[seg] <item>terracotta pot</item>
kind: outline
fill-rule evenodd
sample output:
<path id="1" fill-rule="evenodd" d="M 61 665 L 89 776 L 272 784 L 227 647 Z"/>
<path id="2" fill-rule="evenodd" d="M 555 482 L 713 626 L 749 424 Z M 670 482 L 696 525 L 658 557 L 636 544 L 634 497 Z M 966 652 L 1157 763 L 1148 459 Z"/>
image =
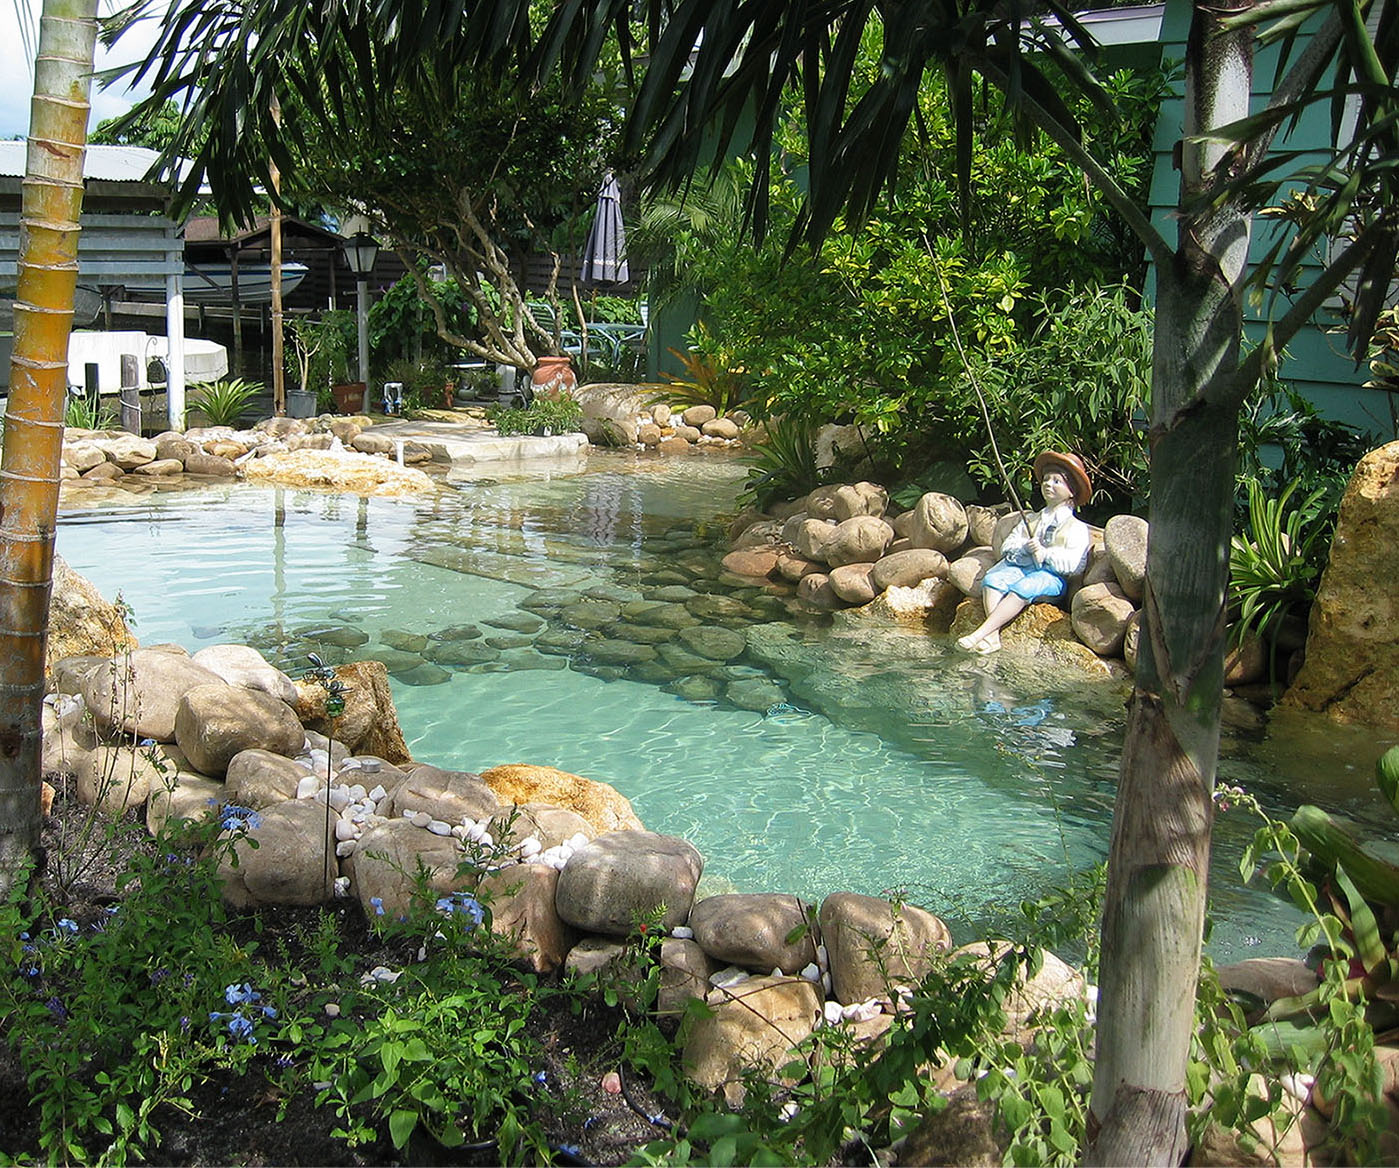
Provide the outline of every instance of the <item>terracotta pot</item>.
<path id="1" fill-rule="evenodd" d="M 563 395 L 572 393 L 577 387 L 577 379 L 569 355 L 541 357 L 531 375 L 533 397 L 554 400 Z"/>
<path id="2" fill-rule="evenodd" d="M 366 383 L 362 382 L 353 382 L 333 385 L 332 390 L 337 412 L 341 414 L 356 414 L 364 412 L 367 388 Z"/>

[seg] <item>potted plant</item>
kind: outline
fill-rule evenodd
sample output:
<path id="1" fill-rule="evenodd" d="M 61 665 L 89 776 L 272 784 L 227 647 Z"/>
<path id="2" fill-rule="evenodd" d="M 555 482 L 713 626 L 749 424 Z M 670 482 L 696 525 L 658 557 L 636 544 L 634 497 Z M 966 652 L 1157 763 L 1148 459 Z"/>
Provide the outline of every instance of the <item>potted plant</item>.
<path id="1" fill-rule="evenodd" d="M 365 407 L 366 383 L 352 380 L 352 362 L 357 343 L 357 325 L 354 313 L 344 310 L 327 310 L 316 320 L 298 320 L 291 331 L 298 358 L 297 374 L 303 378 L 302 389 L 315 392 L 318 404 L 324 410 L 333 407 L 341 413 L 360 412 Z"/>

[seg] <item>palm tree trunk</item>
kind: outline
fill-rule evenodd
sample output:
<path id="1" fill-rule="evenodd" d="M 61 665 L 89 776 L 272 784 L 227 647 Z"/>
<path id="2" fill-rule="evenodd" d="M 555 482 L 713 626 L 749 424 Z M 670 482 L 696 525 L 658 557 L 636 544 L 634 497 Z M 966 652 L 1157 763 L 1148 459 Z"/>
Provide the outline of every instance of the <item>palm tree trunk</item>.
<path id="1" fill-rule="evenodd" d="M 1247 115 L 1252 66 L 1251 34 L 1222 32 L 1220 21 L 1231 13 L 1196 2 L 1187 54 L 1186 101 L 1178 245 L 1169 265 L 1159 268 L 1153 362 L 1150 527 L 1142 641 L 1115 806 L 1102 937 L 1097 1053 L 1091 1119 L 1097 1129 L 1087 1164 L 1180 1164 L 1186 1151 L 1184 1079 L 1192 1034 L 1205 904 L 1223 676 L 1224 616 L 1233 507 L 1238 416 L 1245 388 L 1239 369 L 1243 280 L 1249 240 L 1249 215 L 1236 203 L 1195 211 L 1194 199 L 1228 161 L 1218 147 L 1190 142 L 1188 138 Z"/>
<path id="2" fill-rule="evenodd" d="M 40 720 L 67 377 L 68 339 L 72 320 L 90 88 L 96 37 L 96 0 L 44 0 L 22 202 L 18 284 L 9 398 L 0 471 L 0 895 L 7 894 L 38 841 L 40 825 Z"/>

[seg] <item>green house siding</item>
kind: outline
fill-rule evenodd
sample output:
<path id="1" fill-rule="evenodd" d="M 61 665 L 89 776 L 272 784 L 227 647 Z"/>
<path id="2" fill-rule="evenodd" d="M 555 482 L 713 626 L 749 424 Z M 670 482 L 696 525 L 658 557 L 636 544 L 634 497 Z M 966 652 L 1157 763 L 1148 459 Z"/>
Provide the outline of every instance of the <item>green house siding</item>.
<path id="1" fill-rule="evenodd" d="M 1280 378 L 1300 391 L 1326 416 L 1339 419 L 1385 440 L 1395 437 L 1395 411 L 1399 411 L 1396 395 L 1362 387 L 1369 374 L 1364 363 L 1359 368 L 1344 351 L 1344 336 L 1327 332 L 1340 322 L 1336 312 L 1323 308 L 1314 319 L 1314 327 L 1302 330 L 1289 345 L 1279 371 Z M 1174 153 L 1183 131 L 1183 89 L 1177 81 L 1177 96 L 1163 103 L 1155 134 L 1155 161 L 1150 197 L 1153 222 L 1170 241 L 1176 236 L 1173 215 L 1179 196 L 1179 174 L 1174 165 Z M 1331 132 L 1328 106 L 1322 103 L 1307 111 L 1290 135 L 1279 135 L 1275 150 L 1315 149 L 1316 153 L 1294 164 L 1300 166 L 1313 159 L 1321 161 Z M 1167 65 L 1183 59 L 1191 11 L 1189 0 L 1167 0 L 1159 38 L 1161 58 Z M 1270 97 L 1277 63 L 1277 48 L 1260 50 L 1254 72 L 1254 106 L 1260 110 Z M 1255 339 L 1263 335 L 1267 320 L 1286 312 L 1289 303 L 1280 297 L 1275 303 L 1246 303 L 1247 333 Z M 1250 253 L 1254 260 L 1264 255 L 1276 239 L 1275 226 L 1262 219 L 1255 221 Z M 1148 274 L 1148 296 L 1153 282 Z"/>

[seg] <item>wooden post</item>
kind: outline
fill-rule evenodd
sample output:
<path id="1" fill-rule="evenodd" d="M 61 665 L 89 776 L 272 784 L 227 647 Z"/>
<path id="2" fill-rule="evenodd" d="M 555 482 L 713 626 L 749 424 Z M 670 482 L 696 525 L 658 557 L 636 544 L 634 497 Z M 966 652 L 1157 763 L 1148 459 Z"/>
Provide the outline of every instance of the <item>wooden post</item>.
<path id="1" fill-rule="evenodd" d="M 123 430 L 139 436 L 141 431 L 140 376 L 139 359 L 133 354 L 120 354 L 120 425 Z"/>

